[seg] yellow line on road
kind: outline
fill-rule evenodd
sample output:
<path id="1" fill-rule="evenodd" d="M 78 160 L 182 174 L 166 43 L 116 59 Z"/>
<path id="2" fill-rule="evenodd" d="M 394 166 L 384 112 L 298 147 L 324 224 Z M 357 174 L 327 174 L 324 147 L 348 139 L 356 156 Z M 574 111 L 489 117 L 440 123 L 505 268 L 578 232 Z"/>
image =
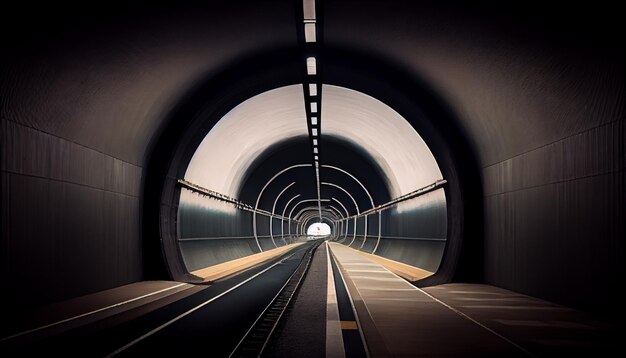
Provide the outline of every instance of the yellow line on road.
<path id="1" fill-rule="evenodd" d="M 358 330 L 357 322 L 355 321 L 341 321 L 341 329 L 344 330 Z"/>

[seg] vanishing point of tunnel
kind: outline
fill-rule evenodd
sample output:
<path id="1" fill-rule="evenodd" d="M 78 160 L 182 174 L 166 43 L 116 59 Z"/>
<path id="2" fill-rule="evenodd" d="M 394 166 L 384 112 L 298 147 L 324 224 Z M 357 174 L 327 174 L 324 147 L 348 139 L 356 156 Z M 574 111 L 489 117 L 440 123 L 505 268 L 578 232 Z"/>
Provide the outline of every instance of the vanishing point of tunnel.
<path id="1" fill-rule="evenodd" d="M 3 11 L 0 98 L 0 278 L 1 282 L 0 353 L 4 357 L 46 355 L 92 357 L 199 354 L 217 357 L 623 356 L 626 195 L 625 63 L 621 11 L 608 3 L 578 4 L 394 1 L 275 0 L 195 3 L 10 5 Z"/>

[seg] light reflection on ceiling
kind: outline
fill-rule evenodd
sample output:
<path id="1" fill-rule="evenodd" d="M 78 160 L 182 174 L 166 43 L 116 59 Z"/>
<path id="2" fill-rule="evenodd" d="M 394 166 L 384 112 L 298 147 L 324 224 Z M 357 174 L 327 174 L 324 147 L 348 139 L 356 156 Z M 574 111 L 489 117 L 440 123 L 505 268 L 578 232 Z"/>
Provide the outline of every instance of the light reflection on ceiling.
<path id="1" fill-rule="evenodd" d="M 234 197 L 240 190 L 245 173 L 256 158 L 273 144 L 290 138 L 308 135 L 302 85 L 291 85 L 268 91 L 246 100 L 226 114 L 211 130 L 203 140 L 192 158 L 185 175 L 186 180 L 211 190 Z M 322 89 L 324 101 L 321 126 L 322 135 L 332 136 L 350 142 L 360 148 L 378 163 L 383 172 L 390 194 L 396 197 L 430 184 L 442 177 L 441 171 L 427 145 L 409 123 L 395 111 L 380 101 L 363 93 L 342 87 L 324 85 Z M 304 163 L 310 158 L 303 158 Z"/>
<path id="2" fill-rule="evenodd" d="M 378 164 L 384 172 L 392 197 L 397 197 L 430 184 L 443 177 L 441 172 L 431 152 L 421 137 L 406 120 L 391 108 L 378 100 L 363 93 L 342 87 L 323 85 L 323 91 L 324 105 L 322 109 L 322 130 L 325 135 L 331 135 L 350 142 L 364 149 Z"/>
<path id="3" fill-rule="evenodd" d="M 274 143 L 297 136 L 308 136 L 307 125 L 302 92 L 302 85 L 290 85 L 265 92 L 243 102 L 229 112 L 214 126 L 203 140 L 194 154 L 190 162 L 185 175 L 185 179 L 206 188 L 234 197 L 238 194 L 242 178 L 254 159 Z"/>

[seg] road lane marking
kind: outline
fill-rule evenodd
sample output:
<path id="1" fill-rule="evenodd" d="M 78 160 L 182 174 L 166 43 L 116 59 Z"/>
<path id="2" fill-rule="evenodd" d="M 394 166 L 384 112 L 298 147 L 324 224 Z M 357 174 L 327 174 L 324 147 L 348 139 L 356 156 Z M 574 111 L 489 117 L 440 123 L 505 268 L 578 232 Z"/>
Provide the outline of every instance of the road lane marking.
<path id="1" fill-rule="evenodd" d="M 327 311 L 326 334 L 326 356 L 330 358 L 345 358 L 345 350 L 342 332 L 343 327 L 342 326 L 339 315 L 338 302 L 334 280 L 328 242 L 326 242 L 325 245 L 327 257 Z"/>
<path id="2" fill-rule="evenodd" d="M 341 321 L 341 329 L 344 330 L 358 330 L 357 322 L 355 321 Z"/>
<path id="3" fill-rule="evenodd" d="M 176 285 L 163 289 L 147 294 L 128 300 L 95 310 L 91 311 L 72 317 L 32 329 L 9 336 L 1 338 L 0 341 L 4 341 L 9 340 L 38 331 L 65 323 L 97 313 L 113 308 L 117 307 L 158 294 L 173 289 L 180 287 L 188 283 L 181 283 Z"/>
<path id="4" fill-rule="evenodd" d="M 535 355 L 529 351 L 513 341 L 481 323 L 464 313 L 442 301 L 425 291 L 420 288 L 413 285 L 392 271 L 388 269 L 382 265 L 378 265 L 382 268 L 396 277 L 407 285 L 412 289 L 416 290 L 422 293 L 436 302 L 442 305 L 458 315 L 470 321 L 503 340 L 515 347 L 526 354 L 530 356 L 535 357 Z"/>
<path id="5" fill-rule="evenodd" d="M 199 305 L 170 320 L 150 331 L 132 341 L 108 355 L 106 357 L 112 357 L 124 351 L 143 340 L 167 327 L 190 314 L 229 293 L 266 272 L 290 258 L 297 252 L 293 253 L 254 275 L 236 285 Z"/>

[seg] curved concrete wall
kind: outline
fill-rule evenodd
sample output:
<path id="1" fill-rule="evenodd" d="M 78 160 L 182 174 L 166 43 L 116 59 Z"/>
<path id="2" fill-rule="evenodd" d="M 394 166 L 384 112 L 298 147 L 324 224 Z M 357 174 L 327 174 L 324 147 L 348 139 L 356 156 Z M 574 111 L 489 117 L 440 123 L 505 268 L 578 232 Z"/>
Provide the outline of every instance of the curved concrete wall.
<path id="1" fill-rule="evenodd" d="M 1 139 L 0 179 L 2 193 L 0 283 L 7 289 L 0 299 L 10 307 L 24 307 L 57 301 L 141 280 L 144 276 L 142 230 L 142 184 L 146 161 L 152 151 L 152 146 L 170 112 L 202 78 L 220 71 L 239 59 L 257 51 L 296 43 L 293 3 L 223 4 L 218 7 L 182 7 L 174 5 L 155 5 L 148 7 L 101 8 L 97 11 L 59 4 L 28 7 L 13 6 L 10 19 L 2 22 L 4 53 L 0 67 Z M 241 24 L 258 24 L 259 14 L 263 14 L 263 31 L 255 31 Z"/>
<path id="2" fill-rule="evenodd" d="M 367 237 L 365 241 L 365 217 L 357 218 L 357 237 L 352 241 L 354 230 L 354 220 L 350 220 L 347 239 L 339 238 L 340 242 L 353 248 L 418 267 L 432 272 L 436 272 L 442 260 L 448 235 L 447 228 L 447 210 L 444 189 L 434 191 L 393 206 L 381 212 L 381 232 L 380 243 L 378 239 L 378 227 L 379 223 L 378 214 L 368 215 Z"/>
<path id="3" fill-rule="evenodd" d="M 383 212 L 383 221 L 381 241 L 376 252 L 378 255 L 419 267 L 432 272 L 436 272 L 443 256 L 447 237 L 447 210 L 444 189 L 438 190 L 405 202 L 413 207 L 399 212 L 394 208 Z"/>
<path id="4" fill-rule="evenodd" d="M 482 174 L 483 197 L 485 226 L 484 273 L 487 282 L 561 303 L 598 311 L 618 307 L 618 283 L 624 280 L 625 149 L 623 36 L 618 34 L 617 10 L 591 7 L 558 9 L 461 7 L 452 9 L 416 5 L 411 2 L 327 2 L 323 6 L 324 41 L 329 47 L 360 50 L 397 65 L 408 77 L 427 84 L 446 103 L 475 149 Z M 2 193 L 1 285 L 8 288 L 1 299 L 10 306 L 22 307 L 51 302 L 139 280 L 144 275 L 141 228 L 143 183 L 146 163 L 168 115 L 201 79 L 214 76 L 238 59 L 260 51 L 297 44 L 293 1 L 223 5 L 219 8 L 185 9 L 164 7 L 112 9 L 97 14 L 63 7 L 17 9 L 1 24 L 5 46 L 0 83 L 1 112 L 0 185 Z"/>
<path id="5" fill-rule="evenodd" d="M 257 214 L 257 231 L 258 245 L 253 232 L 253 214 L 248 211 L 236 209 L 233 205 L 193 193 L 186 189 L 181 189 L 181 196 L 178 213 L 178 243 L 181 255 L 187 270 L 192 271 L 249 255 L 260 252 L 259 244 L 264 251 L 286 244 L 278 230 L 274 230 L 274 241 L 269 234 L 269 217 Z M 278 220 L 278 229 L 281 224 Z M 288 229 L 287 223 L 284 229 Z"/>
<path id="6" fill-rule="evenodd" d="M 487 7 L 460 6 L 453 10 L 401 2 L 390 6 L 381 2 L 326 2 L 325 7 L 325 44 L 373 52 L 387 58 L 433 87 L 454 113 L 476 148 L 483 178 L 485 215 L 485 279 L 489 283 L 561 303 L 595 310 L 618 306 L 617 286 L 609 283 L 624 281 L 625 194 L 624 61 L 623 40 L 615 7 L 596 6 L 551 8 L 544 6 L 506 4 Z M 367 28 L 375 23 L 375 30 Z"/>

